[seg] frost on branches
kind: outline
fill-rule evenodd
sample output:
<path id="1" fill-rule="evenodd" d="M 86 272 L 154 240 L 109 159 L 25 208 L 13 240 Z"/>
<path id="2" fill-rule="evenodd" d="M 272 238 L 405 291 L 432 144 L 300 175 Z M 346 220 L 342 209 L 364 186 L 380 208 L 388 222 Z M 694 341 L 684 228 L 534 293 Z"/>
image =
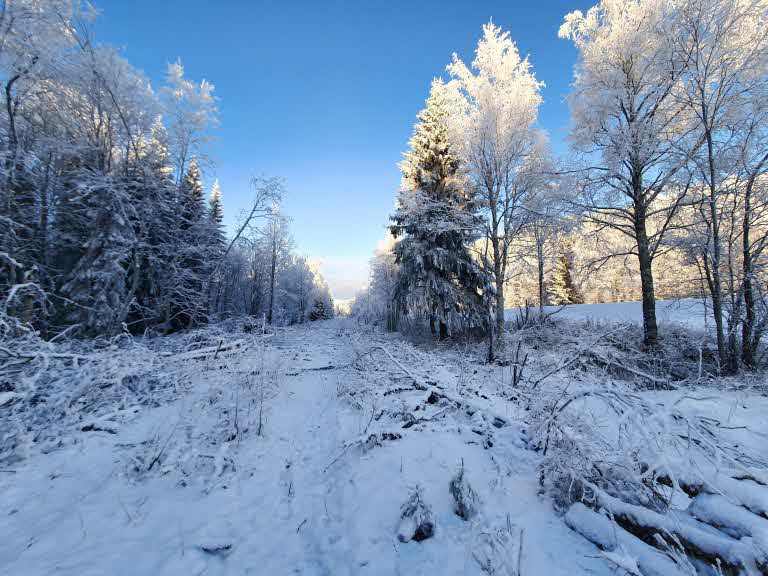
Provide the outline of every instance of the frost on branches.
<path id="1" fill-rule="evenodd" d="M 520 57 L 517 47 L 507 32 L 490 23 L 483 27 L 483 38 L 479 41 L 471 70 L 456 54 L 447 69 L 453 79 L 448 85 L 451 110 L 449 117 L 449 132 L 454 154 L 460 158 L 473 185 L 474 201 L 482 208 L 483 222 L 482 231 L 486 247 L 482 258 L 494 284 L 493 303 L 495 318 L 490 334 L 495 340 L 489 348 L 489 359 L 504 351 L 504 328 L 505 284 L 508 278 L 511 244 L 531 219 L 524 206 L 540 175 L 533 168 L 542 151 L 543 139 L 534 129 L 541 100 L 540 90 L 543 84 L 536 79 L 529 61 Z"/>
<path id="2" fill-rule="evenodd" d="M 441 339 L 486 323 L 483 302 L 483 293 L 486 287 L 486 275 L 471 254 L 470 245 L 477 237 L 478 221 L 477 210 L 459 160 L 451 153 L 448 135 L 448 106 L 445 86 L 441 80 L 435 80 L 424 110 L 419 113 L 414 133 L 409 142 L 410 149 L 400 167 L 403 175 L 396 211 L 392 216 L 392 234 L 399 239 L 394 248 L 396 263 L 400 265 L 396 297 L 409 316 L 427 319 L 432 333 Z"/>
<path id="3" fill-rule="evenodd" d="M 244 244 L 268 228 L 273 204 L 279 203 L 283 185 L 271 179 L 253 181 L 253 204 L 233 238 L 227 238 L 223 223 L 222 191 L 217 181 L 207 201 L 206 170 L 210 167 L 205 148 L 219 113 L 212 83 L 188 80 L 180 61 L 169 65 L 164 85 L 155 91 L 146 77 L 109 45 L 93 45 L 89 40 L 94 12 L 75 0 L 16 1 L 4 3 L 0 9 L 0 64 L 4 103 L 0 117 L 0 302 L 5 313 L 46 338 L 65 336 L 98 337 L 123 333 L 174 332 L 240 313 L 266 314 L 278 304 L 284 307 L 282 320 L 287 323 L 332 315 L 333 306 L 321 276 L 288 250 L 265 252 Z M 254 260 L 262 256 L 274 264 L 270 280 L 270 307 L 261 306 Z M 291 261 L 292 277 L 279 275 L 278 261 Z"/>

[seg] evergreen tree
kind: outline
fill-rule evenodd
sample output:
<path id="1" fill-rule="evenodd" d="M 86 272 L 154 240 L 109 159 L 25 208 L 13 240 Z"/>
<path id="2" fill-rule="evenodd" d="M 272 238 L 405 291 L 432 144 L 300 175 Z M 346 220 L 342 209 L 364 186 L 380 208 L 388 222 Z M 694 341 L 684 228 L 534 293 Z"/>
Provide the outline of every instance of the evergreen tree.
<path id="1" fill-rule="evenodd" d="M 579 304 L 583 302 L 581 295 L 573 280 L 573 244 L 572 240 L 564 240 L 561 244 L 561 249 L 557 259 L 550 287 L 550 299 L 553 305 Z"/>
<path id="2" fill-rule="evenodd" d="M 182 225 L 182 229 L 188 230 L 190 229 L 194 230 L 192 237 L 197 235 L 199 239 L 204 211 L 204 191 L 200 169 L 196 160 L 192 159 L 189 164 L 189 167 L 182 180 L 180 194 Z"/>
<path id="3" fill-rule="evenodd" d="M 222 279 L 223 271 L 217 265 L 223 256 L 226 246 L 226 239 L 223 222 L 223 210 L 221 200 L 221 191 L 219 186 L 218 179 L 214 181 L 208 204 L 208 229 L 207 262 L 209 270 L 209 297 L 210 301 L 209 306 L 210 310 L 217 313 L 221 312 L 223 284 Z M 219 270 L 215 275 L 212 271 Z"/>
<path id="4" fill-rule="evenodd" d="M 88 175 L 81 173 L 77 185 L 72 188 L 67 208 L 58 213 L 60 256 L 56 263 L 70 263 L 60 274 L 60 290 L 68 306 L 61 308 L 58 320 L 70 325 L 78 323 L 80 335 L 94 336 L 102 334 L 112 334 L 120 330 L 126 312 L 128 301 L 126 294 L 126 271 L 135 237 L 129 223 L 133 211 L 123 182 L 97 174 Z"/>
<path id="5" fill-rule="evenodd" d="M 216 179 L 213 184 L 213 185 L 209 202 L 209 216 L 214 225 L 219 228 L 223 225 L 223 212 L 221 202 L 221 193 L 218 179 Z"/>
<path id="6" fill-rule="evenodd" d="M 226 238 L 223 221 L 223 211 L 221 199 L 221 192 L 218 180 L 217 178 L 213 184 L 208 209 L 208 215 L 210 230 L 210 236 L 209 241 L 213 259 L 219 258 L 226 247 Z"/>
<path id="7" fill-rule="evenodd" d="M 147 138 L 142 140 L 139 155 L 136 162 L 129 167 L 129 191 L 136 212 L 131 221 L 137 241 L 128 283 L 133 294 L 133 303 L 128 313 L 127 324 L 132 331 L 140 333 L 148 327 L 167 320 L 167 303 L 174 281 L 177 259 L 175 228 L 177 222 L 176 192 L 173 180 L 173 170 L 168 149 L 166 130 L 158 116 Z"/>
<path id="8" fill-rule="evenodd" d="M 315 321 L 325 319 L 329 317 L 325 308 L 325 303 L 319 299 L 315 299 L 313 304 L 313 308 L 309 316 L 309 321 Z"/>
<path id="9" fill-rule="evenodd" d="M 196 160 L 192 159 L 182 180 L 179 193 L 180 211 L 178 252 L 179 264 L 176 269 L 175 284 L 172 288 L 174 292 L 171 322 L 171 328 L 191 327 L 206 320 L 207 298 L 205 291 L 209 237 L 210 228 L 207 221 L 203 185 L 200 171 Z"/>
<path id="10" fill-rule="evenodd" d="M 487 280 L 481 269 L 472 259 L 468 246 L 475 238 L 472 232 L 478 223 L 473 204 L 465 191 L 458 160 L 449 150 L 447 120 L 448 111 L 445 86 L 441 80 L 434 80 L 425 109 L 418 114 L 418 120 L 409 143 L 410 149 L 401 165 L 402 183 L 391 228 L 392 235 L 400 239 L 394 249 L 396 262 L 401 268 L 395 297 L 408 315 L 425 317 L 429 321 L 432 332 L 442 339 L 448 336 L 450 332 L 482 324 L 484 316 L 482 295 Z"/>

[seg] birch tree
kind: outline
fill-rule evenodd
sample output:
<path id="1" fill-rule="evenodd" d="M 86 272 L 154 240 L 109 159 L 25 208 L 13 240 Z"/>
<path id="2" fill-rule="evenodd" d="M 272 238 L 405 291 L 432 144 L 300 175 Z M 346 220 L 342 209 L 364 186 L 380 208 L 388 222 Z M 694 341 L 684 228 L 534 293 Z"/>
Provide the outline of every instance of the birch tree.
<path id="1" fill-rule="evenodd" d="M 574 149 L 583 155 L 584 167 L 579 204 L 586 216 L 601 227 L 610 227 L 623 233 L 631 239 L 633 246 L 628 254 L 636 256 L 641 281 L 644 339 L 647 348 L 657 346 L 658 334 L 652 262 L 663 246 L 664 237 L 688 190 L 687 183 L 678 178 L 687 158 L 678 151 L 696 149 L 700 142 L 689 145 L 691 125 L 674 93 L 678 89 L 683 66 L 672 55 L 669 40 L 670 26 L 674 13 L 672 0 L 602 0 L 585 14 L 575 11 L 567 15 L 559 33 L 560 37 L 573 41 L 579 53 L 570 100 L 573 125 L 571 139 Z"/>
<path id="2" fill-rule="evenodd" d="M 759 176 L 768 170 L 766 99 L 768 90 L 768 2 L 752 0 L 682 0 L 679 4 L 670 36 L 674 55 L 683 73 L 676 97 L 694 119 L 696 140 L 704 143 L 690 152 L 689 170 L 695 183 L 694 222 L 697 226 L 691 232 L 691 247 L 700 264 L 711 301 L 718 354 L 722 371 L 737 372 L 740 355 L 747 366 L 754 366 L 755 343 L 755 262 L 763 250 L 764 238 L 753 239 L 752 233 L 763 219 L 760 199 L 756 195 Z M 743 311 L 746 315 L 742 333 L 742 353 L 739 352 L 738 327 Z"/>
<path id="3" fill-rule="evenodd" d="M 467 170 L 476 200 L 485 214 L 482 229 L 488 248 L 488 256 L 483 258 L 495 288 L 491 301 L 492 325 L 490 329 L 489 361 L 493 361 L 504 350 L 504 289 L 507 278 L 511 244 L 527 223 L 530 215 L 524 206 L 532 191 L 531 171 L 525 169 L 543 142 L 534 128 L 541 99 L 540 91 L 543 84 L 536 79 L 527 57 L 522 59 L 510 35 L 491 23 L 483 26 L 483 38 L 479 41 L 474 61 L 468 67 L 456 54 L 447 69 L 453 79 L 448 85 L 453 92 L 451 122 L 452 144 Z"/>
<path id="4" fill-rule="evenodd" d="M 187 164 L 193 156 L 200 156 L 200 148 L 209 140 L 209 130 L 218 123 L 218 113 L 213 84 L 204 80 L 197 84 L 185 77 L 184 67 L 179 59 L 176 62 L 168 65 L 166 75 L 166 82 L 161 91 L 165 115 L 168 123 L 171 146 L 177 177 L 177 182 L 180 186 L 188 167 Z"/>

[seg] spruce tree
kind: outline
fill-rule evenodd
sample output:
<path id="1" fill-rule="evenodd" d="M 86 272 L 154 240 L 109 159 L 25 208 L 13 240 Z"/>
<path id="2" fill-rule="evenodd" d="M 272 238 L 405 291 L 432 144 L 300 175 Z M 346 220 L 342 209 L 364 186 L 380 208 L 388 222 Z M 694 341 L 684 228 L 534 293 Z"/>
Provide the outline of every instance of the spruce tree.
<path id="1" fill-rule="evenodd" d="M 400 271 L 396 294 L 399 306 L 410 315 L 427 319 L 434 334 L 444 339 L 451 332 L 483 324 L 484 318 L 482 295 L 487 282 L 481 268 L 473 261 L 468 246 L 474 239 L 472 230 L 477 228 L 477 218 L 471 198 L 467 194 L 460 173 L 459 160 L 450 152 L 446 120 L 448 114 L 445 86 L 441 80 L 434 80 L 425 110 L 420 112 L 404 161 L 400 164 L 402 183 L 390 229 L 395 238 L 399 238 L 394 250 Z"/>
<path id="2" fill-rule="evenodd" d="M 195 230 L 194 234 L 201 235 L 200 227 L 204 213 L 204 192 L 200 170 L 196 159 L 190 161 L 189 167 L 182 180 L 180 193 L 182 224 L 182 228 L 186 230 L 191 229 Z"/>
<path id="3" fill-rule="evenodd" d="M 208 230 L 207 247 L 207 263 L 209 278 L 209 310 L 221 314 L 222 294 L 223 288 L 222 279 L 225 270 L 217 265 L 223 257 L 226 247 L 226 239 L 223 222 L 223 210 L 221 200 L 221 191 L 217 178 L 214 182 L 208 204 L 207 219 Z"/>
<path id="4" fill-rule="evenodd" d="M 565 240 L 561 243 L 561 247 L 553 273 L 553 277 L 550 287 L 550 299 L 553 305 L 579 304 L 583 302 L 581 295 L 573 280 L 573 242 L 570 240 Z"/>
<path id="5" fill-rule="evenodd" d="M 125 318 L 128 301 L 126 286 L 127 270 L 136 239 L 129 222 L 135 213 L 127 191 L 125 181 L 96 173 L 81 172 L 77 184 L 69 190 L 66 207 L 57 213 L 57 241 L 61 249 L 56 265 L 66 264 L 58 278 L 59 292 L 69 305 L 61 307 L 57 321 L 67 325 L 78 324 L 80 335 L 93 336 L 118 333 Z"/>
<path id="6" fill-rule="evenodd" d="M 190 327 L 206 320 L 207 298 L 205 291 L 210 226 L 207 221 L 202 178 L 196 159 L 192 159 L 182 180 L 179 193 L 180 210 L 178 255 L 180 263 L 176 269 L 171 328 Z"/>
<path id="7" fill-rule="evenodd" d="M 133 304 L 128 312 L 127 325 L 132 332 L 140 333 L 149 327 L 164 322 L 167 318 L 167 305 L 173 285 L 177 260 L 176 234 L 175 226 L 177 222 L 176 193 L 173 177 L 173 169 L 168 150 L 168 136 L 159 116 L 152 127 L 148 136 L 142 139 L 137 159 L 128 169 L 129 191 L 135 210 L 135 217 L 130 220 L 138 240 L 127 284 L 133 292 Z"/>
<path id="8" fill-rule="evenodd" d="M 217 178 L 213 184 L 208 209 L 209 224 L 211 229 L 211 233 L 210 241 L 214 254 L 221 251 L 225 248 L 226 240 L 223 222 L 223 211 L 221 199 L 221 192 L 218 180 Z"/>

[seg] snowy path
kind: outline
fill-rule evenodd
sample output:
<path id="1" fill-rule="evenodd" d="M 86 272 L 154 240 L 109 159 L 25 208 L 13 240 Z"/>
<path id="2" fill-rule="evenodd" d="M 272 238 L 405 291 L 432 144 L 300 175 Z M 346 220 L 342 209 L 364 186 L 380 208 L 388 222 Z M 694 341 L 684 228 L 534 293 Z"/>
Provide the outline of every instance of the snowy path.
<path id="1" fill-rule="evenodd" d="M 344 369 L 312 370 L 347 363 L 355 356 L 337 321 L 288 330 L 273 341 L 270 350 L 283 373 L 275 396 L 268 399 L 263 437 L 250 433 L 211 448 L 205 441 L 224 409 L 212 401 L 214 380 L 231 388 L 227 370 L 210 366 L 201 371 L 190 392 L 171 404 L 147 410 L 121 426 L 117 434 L 77 432 L 61 449 L 29 459 L 12 474 L 0 474 L 0 575 L 197 575 L 252 574 L 256 575 L 449 574 L 482 574 L 474 557 L 482 552 L 488 537 L 511 523 L 523 532 L 522 574 L 609 573 L 609 566 L 594 558 L 595 549 L 568 529 L 539 496 L 534 455 L 521 444 L 522 422 L 496 429 L 478 419 L 457 414 L 406 429 L 392 415 L 423 403 L 422 392 L 376 396 L 361 410 L 340 399 L 338 390 L 375 376 L 397 382 L 395 374 L 358 374 Z M 437 517 L 437 534 L 426 542 L 402 544 L 395 538 L 400 507 L 415 484 L 420 484 Z M 469 524 L 454 515 L 447 485 L 461 460 L 483 501 L 481 516 Z M 390 349 L 427 379 L 432 378 L 448 389 L 455 385 L 455 366 L 389 339 Z M 136 478 L 126 472 L 131 453 L 167 446 L 166 471 Z M 392 431 L 403 437 L 365 450 L 343 446 L 362 435 Z M 209 459 L 215 462 L 214 474 L 181 476 L 178 470 L 198 458 Z M 253 348 L 232 359 L 239 371 L 259 366 Z M 365 350 L 382 342 L 383 335 L 368 335 L 354 344 Z M 478 426 L 493 440 L 491 447 L 479 441 Z M 386 414 L 373 420 L 372 413 Z"/>

